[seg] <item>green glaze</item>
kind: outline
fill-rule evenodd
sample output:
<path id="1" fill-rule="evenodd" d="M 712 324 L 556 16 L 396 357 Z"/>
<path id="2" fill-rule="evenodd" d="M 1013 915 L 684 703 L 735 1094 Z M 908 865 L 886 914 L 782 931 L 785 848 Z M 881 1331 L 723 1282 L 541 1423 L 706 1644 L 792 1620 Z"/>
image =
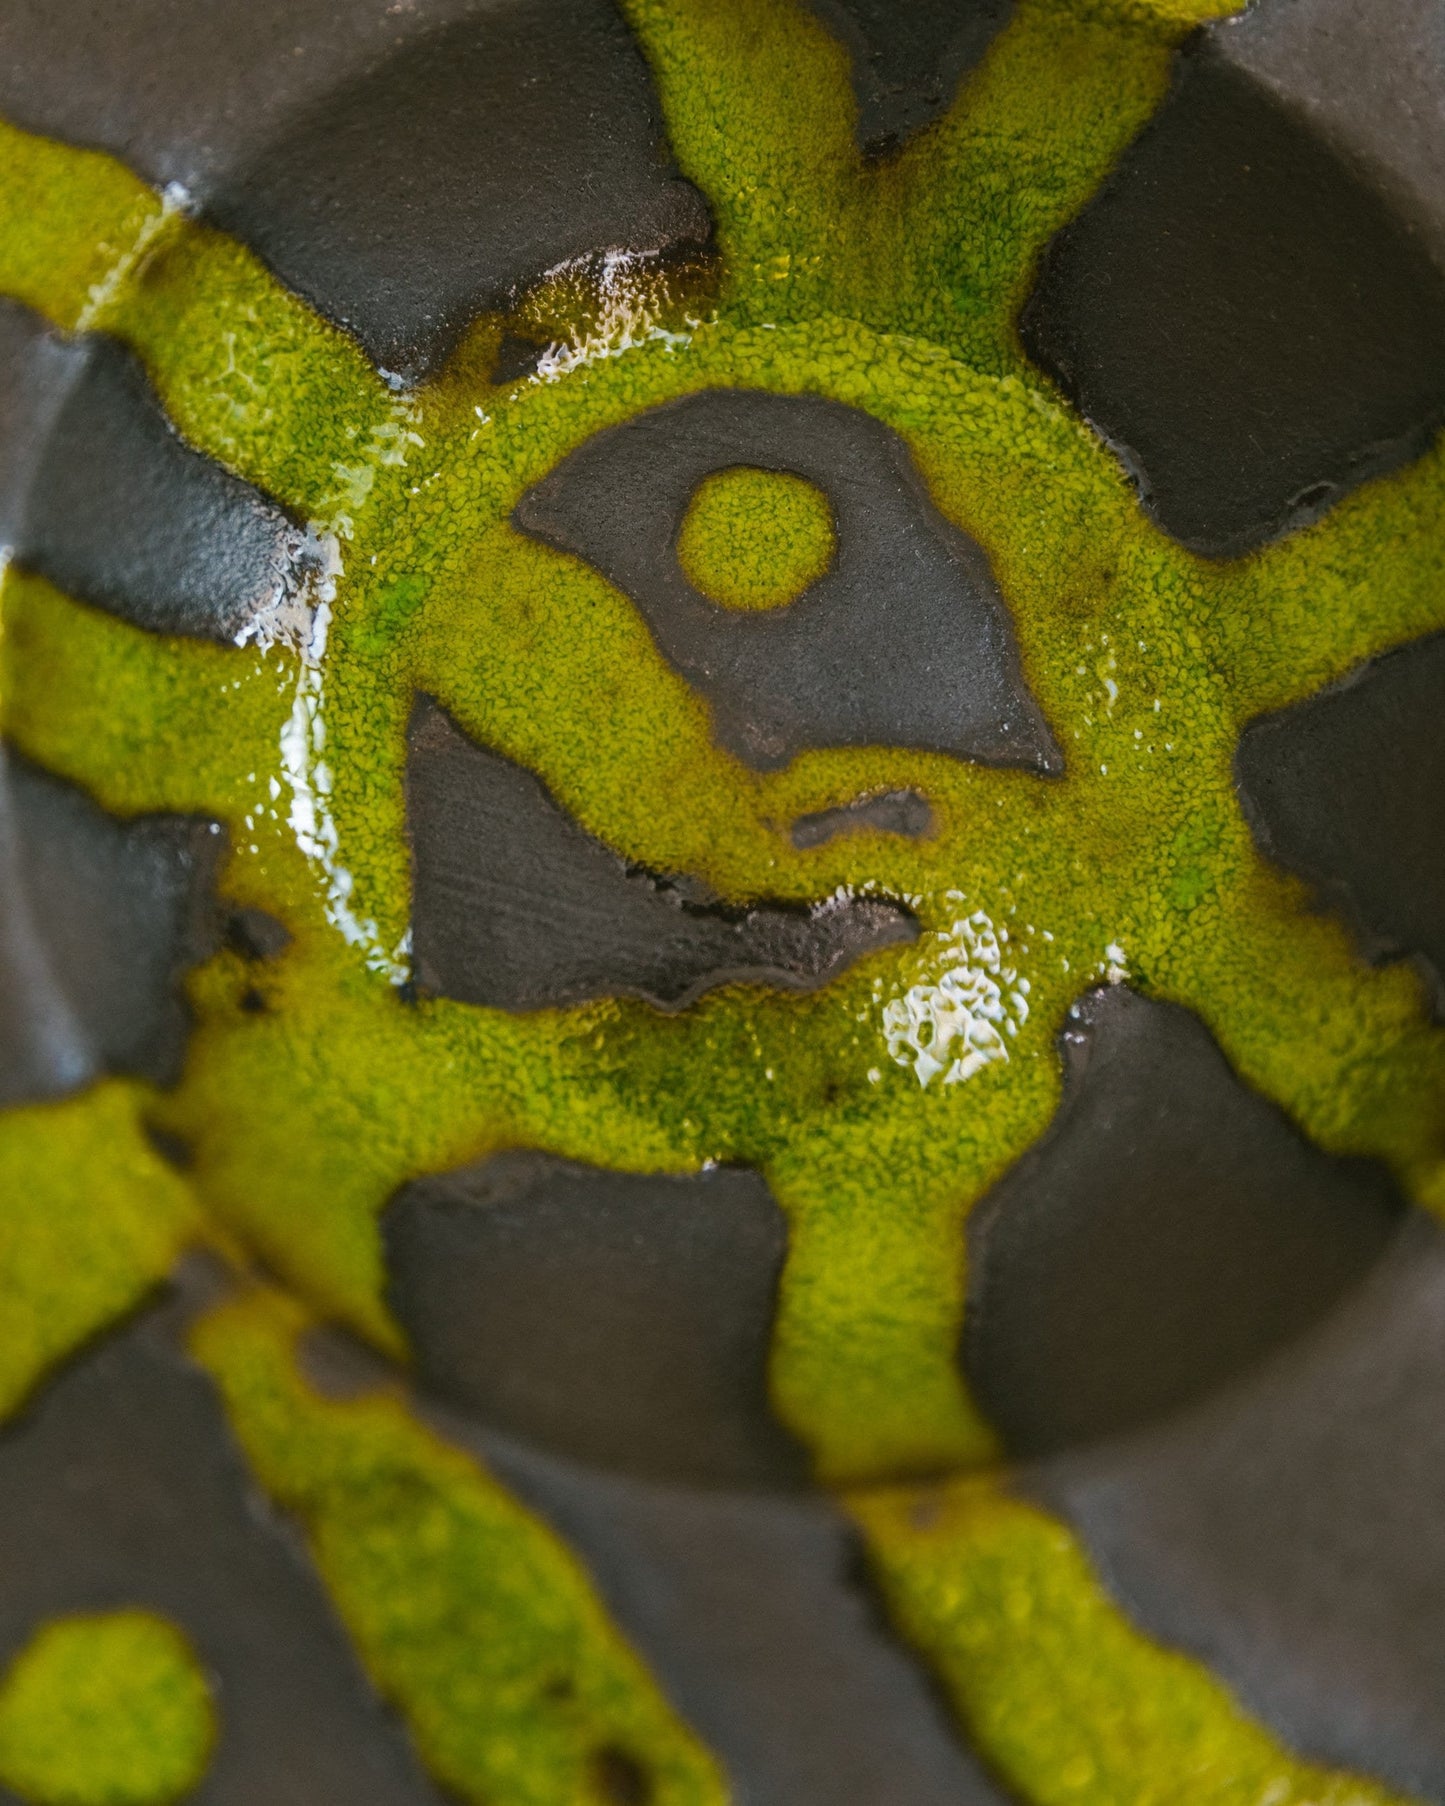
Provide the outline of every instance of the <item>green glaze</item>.
<path id="1" fill-rule="evenodd" d="M 719 471 L 705 478 L 690 501 L 677 540 L 677 559 L 687 579 L 704 595 L 722 606 L 739 610 L 769 609 L 787 605 L 827 571 L 837 545 L 831 508 L 824 494 L 808 481 L 794 474 L 743 466 Z"/>
<path id="2" fill-rule="evenodd" d="M 271 1495 L 300 1518 L 340 1613 L 379 1688 L 406 1718 L 418 1750 L 438 1779 L 477 1806 L 611 1806 L 597 1779 L 603 1751 L 623 1752 L 648 1776 L 654 1806 L 721 1806 L 726 1794 L 711 1759 L 679 1725 L 634 1656 L 616 1637 L 575 1559 L 473 1463 L 412 1421 L 398 1399 L 381 1391 L 339 1404 L 320 1397 L 297 1377 L 291 1352 L 306 1319 L 293 1301 L 259 1291 L 212 1314 L 195 1335 L 195 1352 L 218 1378 L 242 1444 Z"/>
<path id="3" fill-rule="evenodd" d="M 244 250 L 171 212 L 105 161 L 9 133 L 0 151 L 26 180 L 0 186 L 0 283 L 64 326 L 103 325 L 136 347 L 180 432 L 332 536 L 335 574 L 263 641 L 231 650 L 149 636 L 13 571 L 5 580 L 0 698 L 15 743 L 116 810 L 199 809 L 227 823 L 226 895 L 283 918 L 294 939 L 260 974 L 265 1013 L 242 1007 L 257 972 L 223 951 L 192 982 L 198 1025 L 183 1083 L 155 1109 L 195 1149 L 194 1194 L 209 1229 L 262 1261 L 309 1308 L 405 1354 L 384 1304 L 376 1215 L 403 1181 L 519 1143 L 614 1167 L 682 1171 L 719 1158 L 761 1167 L 791 1224 L 770 1378 L 777 1409 L 811 1449 L 821 1479 L 854 1488 L 990 1463 L 996 1452 L 953 1361 L 964 1291 L 960 1228 L 970 1206 L 1048 1124 L 1062 1083 L 1054 1039 L 1080 991 L 1111 976 L 1198 1011 L 1239 1071 L 1328 1149 L 1382 1158 L 1421 1205 L 1445 1212 L 1445 1044 L 1410 967 L 1369 968 L 1296 883 L 1260 861 L 1232 791 L 1231 756 L 1242 724 L 1445 622 L 1445 470 L 1440 449 L 1341 502 L 1322 523 L 1234 564 L 1205 563 L 1150 525 L 1116 463 L 1022 359 L 1011 324 L 1039 252 L 1162 98 L 1173 46 L 1212 5 L 1024 0 L 947 117 L 882 165 L 858 159 L 844 55 L 792 0 L 629 0 L 681 165 L 713 206 L 721 255 L 713 268 L 676 271 L 648 260 L 557 277 L 508 320 L 481 319 L 440 378 L 398 396 Z M 775 773 L 747 770 L 713 744 L 707 708 L 661 657 L 634 605 L 593 570 L 510 527 L 522 491 L 596 431 L 677 396 L 728 385 L 827 397 L 865 409 L 902 435 L 941 511 L 984 545 L 1010 606 L 1027 677 L 1067 757 L 1059 780 L 883 747 L 809 752 Z M 416 690 L 434 694 L 474 738 L 535 770 L 584 825 L 632 861 L 700 876 L 726 899 L 818 899 L 841 888 L 908 899 L 925 931 L 806 998 L 734 986 L 673 1017 L 627 1001 L 521 1016 L 401 994 L 410 895 L 402 795 L 405 721 Z M 444 1557 L 477 1607 L 465 1630 L 434 1647 L 390 1635 L 379 1614 L 334 1467 L 445 1459 L 392 1405 L 336 1414 L 286 1379 L 284 1338 L 222 1336 L 232 1407 L 260 1471 L 309 1522 L 329 1580 L 373 1670 L 457 1786 L 497 1787 L 493 1734 L 444 1729 L 469 1637 L 516 1639 L 580 1605 L 582 1583 L 539 1556 L 494 1618 L 465 1536 Z M 1027 1660 L 988 1671 L 949 1655 L 957 1614 L 929 1628 L 901 1606 L 990 1755 L 1036 1680 Z M 786 833 L 796 815 L 903 786 L 929 795 L 939 828 L 921 843 L 861 833 L 800 852 Z M 1056 1561 L 1037 1609 L 1081 1666 L 1096 1634 L 1126 1634 L 1077 1562 Z M 535 1698 L 507 1722 L 514 1789 L 583 1759 Z M 1175 1659 L 1134 1640 L 1130 1686 L 1157 1711 L 1160 1744 L 1193 1736 Z M 504 328 L 552 342 L 538 378 L 492 387 L 486 376 Z M 998 1027 L 944 1043 L 960 991 L 990 1001 Z M 1212 1747 L 1262 1762 L 1260 1734 L 1220 1707 Z M 1147 1799 L 1163 1771 L 1141 1754 L 1138 1791 L 1082 1779 L 1078 1800 Z M 647 1719 L 652 1694 L 611 1643 L 608 1681 Z M 466 1495 L 525 1540 L 496 1486 L 468 1468 Z M 668 1742 L 679 1786 L 704 1786 L 686 1732 Z M 887 1574 L 898 1557 L 886 1517 L 863 1512 Z M 124 1209 L 103 1183 L 84 1205 L 100 1219 Z M 53 214 L 26 200 L 45 181 L 69 197 Z M 113 244 L 115 283 L 95 277 L 93 244 Z"/>
<path id="4" fill-rule="evenodd" d="M 0 1679 L 0 1782 L 35 1806 L 168 1806 L 191 1792 L 205 1772 L 215 1738 L 215 1719 L 209 1685 L 190 1646 L 171 1624 L 145 1611 L 122 1610 L 56 1619 L 40 1628 Z"/>
<path id="5" fill-rule="evenodd" d="M 1079 1801 L 1107 1801 L 1113 1806 L 1253 1806 L 1386 1806 L 1393 1797 L 1373 1783 L 1296 1760 L 1247 1720 L 1223 1687 L 1200 1664 L 1159 1648 L 1126 1624 L 1091 1573 L 1079 1544 L 1061 1525 L 988 1480 L 970 1479 L 944 1486 L 880 1493 L 857 1502 L 856 1514 L 870 1536 L 887 1598 L 901 1626 L 930 1657 L 961 1715 L 1016 1795 L 1039 1806 L 1076 1806 Z"/>
<path id="6" fill-rule="evenodd" d="M 168 1274 L 181 1250 L 201 1227 L 192 1192 L 159 1157 L 145 1136 L 142 1117 L 147 1094 L 141 1087 L 111 1080 L 76 1098 L 9 1111 L 0 1122 L 0 1296 L 4 1301 L 0 1332 L 0 1416 L 10 1415 L 55 1360 L 138 1304 Z"/>

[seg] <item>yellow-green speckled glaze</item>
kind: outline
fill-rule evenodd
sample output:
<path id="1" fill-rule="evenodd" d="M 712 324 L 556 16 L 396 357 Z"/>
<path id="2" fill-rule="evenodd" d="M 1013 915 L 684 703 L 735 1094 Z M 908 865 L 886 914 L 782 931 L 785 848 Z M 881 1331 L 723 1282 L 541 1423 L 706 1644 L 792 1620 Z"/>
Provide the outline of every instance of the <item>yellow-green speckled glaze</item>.
<path id="1" fill-rule="evenodd" d="M 205 1772 L 215 1738 L 215 1715 L 209 1685 L 194 1652 L 173 1625 L 145 1611 L 121 1610 L 57 1619 L 42 1627 L 19 1653 L 0 1681 L 0 1782 L 34 1806 L 170 1806 L 190 1793 Z"/>
<path id="2" fill-rule="evenodd" d="M 836 551 L 836 535 L 829 501 L 812 483 L 792 473 L 745 467 L 727 468 L 703 479 L 690 501 L 677 538 L 677 558 L 684 575 L 706 597 L 724 607 L 744 610 L 783 607 L 827 572 Z"/>
<path id="3" fill-rule="evenodd" d="M 1164 95 L 1171 52 L 1210 0 L 1023 0 L 945 118 L 881 165 L 859 160 L 845 55 L 795 0 L 626 0 L 657 82 L 675 155 L 717 220 L 717 268 L 671 280 L 646 264 L 595 291 L 571 279 L 474 328 L 438 379 L 400 395 L 239 245 L 185 218 L 108 159 L 6 130 L 0 142 L 0 287 L 69 329 L 106 329 L 137 350 L 181 434 L 330 536 L 337 554 L 313 626 L 278 619 L 272 643 L 229 648 L 150 636 L 12 569 L 3 586 L 3 728 L 27 754 L 120 812 L 199 810 L 227 825 L 223 894 L 281 917 L 294 939 L 265 975 L 266 1013 L 241 1008 L 254 974 L 223 951 L 191 983 L 198 1026 L 176 1091 L 112 1085 L 0 1124 L 0 1161 L 11 1218 L 0 1231 L 0 1393 L 13 1406 L 44 1366 L 128 1307 L 194 1237 L 273 1277 L 197 1332 L 259 1479 L 302 1521 L 357 1649 L 438 1776 L 469 1801 L 554 1806 L 598 1798 L 592 1753 L 611 1744 L 647 1766 L 662 1802 L 721 1801 L 720 1774 L 609 1624 L 581 1568 L 480 1469 L 409 1418 L 399 1395 L 336 1404 L 306 1387 L 292 1357 L 301 1323 L 331 1318 L 404 1355 L 383 1303 L 377 1213 L 402 1181 L 518 1144 L 619 1168 L 682 1170 L 731 1159 L 762 1169 L 791 1226 L 770 1374 L 774 1404 L 857 1515 L 899 1626 L 932 1666 L 982 1755 L 1036 1806 L 1251 1806 L 1384 1801 L 1377 1788 L 1304 1765 L 1252 1724 L 1204 1669 L 1129 1629 L 1068 1534 L 986 1478 L 996 1450 L 954 1362 L 963 1292 L 961 1223 L 974 1200 L 1046 1127 L 1061 1091 L 1055 1039 L 1071 1001 L 1106 975 L 1198 1011 L 1238 1070 L 1328 1149 L 1383 1159 L 1421 1206 L 1445 1210 L 1444 1043 L 1407 965 L 1373 970 L 1254 847 L 1230 783 L 1240 726 L 1445 620 L 1445 485 L 1441 449 L 1349 496 L 1321 523 L 1235 563 L 1204 563 L 1151 526 L 1117 463 L 1022 358 L 1012 325 L 1042 245 L 1085 201 Z M 781 772 L 747 770 L 713 744 L 707 709 L 663 660 L 632 603 L 585 565 L 517 533 L 507 519 L 521 492 L 589 436 L 653 403 L 720 384 L 826 396 L 865 409 L 903 435 L 940 509 L 984 546 L 1012 611 L 1026 676 L 1067 755 L 1058 780 L 888 748 L 808 751 Z M 522 1016 L 399 993 L 410 901 L 402 790 L 405 721 L 416 690 L 435 695 L 472 737 L 533 769 L 590 831 L 647 868 L 698 874 L 726 899 L 817 898 L 845 886 L 908 899 L 924 931 L 806 998 L 734 986 L 673 1017 L 627 1001 Z M 862 833 L 799 852 L 779 824 L 868 792 L 904 786 L 932 799 L 938 832 L 921 843 Z M 993 1058 L 955 1067 L 922 1047 L 944 973 L 967 964 L 998 983 L 1007 1021 Z M 489 387 L 496 344 L 517 320 L 560 336 L 540 378 Z M 143 1121 L 181 1136 L 196 1154 L 184 1183 L 149 1152 Z"/>

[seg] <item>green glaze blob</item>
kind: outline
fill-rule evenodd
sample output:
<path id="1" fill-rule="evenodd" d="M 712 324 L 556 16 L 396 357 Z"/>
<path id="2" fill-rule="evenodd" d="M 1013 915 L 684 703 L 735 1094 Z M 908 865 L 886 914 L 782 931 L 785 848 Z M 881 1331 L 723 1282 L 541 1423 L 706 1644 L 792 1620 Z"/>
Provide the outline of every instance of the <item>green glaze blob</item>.
<path id="1" fill-rule="evenodd" d="M 623 1752 L 649 1778 L 654 1806 L 723 1806 L 726 1792 L 710 1759 L 664 1703 L 635 1657 L 609 1625 L 588 1580 L 569 1553 L 471 1462 L 427 1433 L 385 1392 L 338 1404 L 319 1397 L 297 1376 L 292 1347 L 305 1319 L 290 1301 L 260 1292 L 223 1308 L 198 1327 L 194 1348 L 219 1381 L 240 1439 L 261 1480 L 279 1502 L 299 1516 L 339 1610 L 377 1686 L 405 1717 L 420 1752 L 437 1779 L 477 1806 L 608 1806 L 597 1779 L 604 1751 Z"/>
<path id="2" fill-rule="evenodd" d="M 1163 1650 L 1126 1624 L 1090 1572 L 1085 1555 L 1066 1529 L 990 1481 L 970 1480 L 932 1488 L 855 1496 L 853 1511 L 869 1535 L 887 1598 L 901 1626 L 930 1658 L 965 1722 L 1005 1782 L 1035 1806 L 1282 1806 L 1404 1806 L 1400 1798 L 1365 1780 L 1299 1761 L 1246 1719 L 1224 1687 L 1198 1662 Z"/>
<path id="3" fill-rule="evenodd" d="M 140 1115 L 147 1095 L 140 1087 L 111 1081 L 76 1099 L 9 1111 L 0 1122 L 0 1296 L 4 1301 L 0 1348 L 0 1419 L 12 1413 L 49 1366 L 136 1304 L 166 1276 L 184 1245 L 201 1227 L 190 1192 L 145 1139 Z"/>
<path id="4" fill-rule="evenodd" d="M 170 1623 L 142 1610 L 125 1610 L 57 1619 L 41 1627 L 0 1680 L 0 1783 L 36 1806 L 168 1806 L 193 1790 L 204 1774 L 215 1739 L 215 1715 L 208 1683 L 189 1644 Z"/>
<path id="5" fill-rule="evenodd" d="M 1315 526 L 1234 564 L 1195 559 L 1151 526 L 1114 459 L 1022 360 L 1012 322 L 1040 252 L 1164 96 L 1173 46 L 1213 5 L 1176 0 L 1023 0 L 947 116 L 882 165 L 857 156 L 846 58 L 803 5 L 782 0 L 626 0 L 658 81 L 677 158 L 714 209 L 721 260 L 694 282 L 642 260 L 599 283 L 575 269 L 501 319 L 482 319 L 435 382 L 399 396 L 238 246 L 165 210 L 112 164 L 9 133 L 0 148 L 70 197 L 53 218 L 0 187 L 0 291 L 21 294 L 63 326 L 104 323 L 142 356 L 179 431 L 332 537 L 334 571 L 275 643 L 230 649 L 146 635 L 12 569 L 1 592 L 0 705 L 15 743 L 116 810 L 199 809 L 227 823 L 226 896 L 280 916 L 294 938 L 260 978 L 225 950 L 192 979 L 197 1026 L 183 1083 L 154 1108 L 196 1151 L 191 1181 L 203 1220 L 315 1310 L 404 1355 L 386 1306 L 376 1216 L 405 1180 L 520 1144 L 619 1169 L 691 1170 L 710 1158 L 759 1166 L 791 1224 L 770 1375 L 775 1403 L 829 1483 L 868 1484 L 989 1464 L 997 1451 L 957 1371 L 965 1214 L 1047 1125 L 1061 1092 L 1056 1037 L 1080 991 L 1112 977 L 1198 1011 L 1238 1070 L 1328 1150 L 1382 1158 L 1418 1203 L 1445 1214 L 1445 1042 L 1410 967 L 1370 968 L 1295 882 L 1260 860 L 1234 794 L 1231 761 L 1242 724 L 1445 622 L 1445 453 L 1359 489 Z M 1026 676 L 1067 756 L 1055 781 L 886 746 L 805 752 L 783 771 L 749 771 L 716 747 L 706 706 L 661 657 L 634 603 L 587 566 L 516 532 L 509 517 L 523 491 L 595 432 L 674 398 L 723 385 L 826 397 L 869 412 L 903 437 L 938 508 L 985 547 L 1012 613 Z M 402 993 L 410 903 L 403 788 L 405 722 L 418 689 L 437 697 L 472 737 L 535 770 L 576 818 L 631 861 L 699 876 L 730 901 L 867 892 L 909 900 L 924 931 L 807 997 L 732 986 L 674 1017 L 625 1001 L 520 1016 Z M 461 1710 L 487 1662 L 528 1698 L 553 1626 L 596 1611 L 575 1572 L 493 1483 L 381 1401 L 326 1405 L 288 1376 L 278 1304 L 208 1330 L 205 1346 L 263 1478 L 309 1522 L 329 1582 L 373 1669 L 454 1786 L 493 1788 L 518 1720 Z M 971 1617 L 898 1610 L 954 1686 L 986 1753 L 1022 1775 L 1007 1725 L 1029 1722 L 1037 1673 L 986 1585 Z M 644 1679 L 589 1617 L 617 1714 L 527 1731 L 539 1770 L 573 1788 L 604 1737 L 695 1777 Z M 786 831 L 795 816 L 904 786 L 929 797 L 939 828 L 926 842 L 862 833 L 799 851 Z M 1055 1649 L 1086 1670 L 1096 1637 L 1130 1636 L 1077 1561 L 1055 1563 L 1034 1607 Z M 1176 1659 L 1133 1639 L 1130 1692 L 1169 1725 Z M 1107 1798 L 1217 1801 L 1164 1758 L 1140 1753 L 1137 1778 Z M 538 379 L 489 385 L 504 327 L 551 343 Z M 394 1627 L 414 1583 L 423 1602 L 454 1588 L 468 1610 L 445 1635 Z M 1221 1762 L 1259 1766 L 1260 1735 L 1221 1707 L 1208 1734 Z M 995 1033 L 948 1038 L 960 985 L 990 1004 Z M 83 1199 L 96 1221 L 127 1220 L 124 1190 L 103 1179 Z M 886 1572 L 894 1557 L 885 1519 L 863 1512 Z M 512 1578 L 476 1551 L 528 1548 Z M 964 1659 L 975 1635 L 1001 1653 L 985 1674 Z M 406 1500 L 437 1503 L 434 1550 Z M 1034 1561 L 1028 1538 L 1003 1538 L 999 1560 Z M 1056 1688 L 1059 1714 L 1091 1712 L 1086 1695 Z M 371 1591 L 374 1545 L 394 1580 Z M 1039 1729 L 1038 1775 L 1060 1746 Z"/>
<path id="6" fill-rule="evenodd" d="M 826 572 L 835 552 L 836 540 L 829 501 L 813 484 L 793 473 L 735 466 L 706 477 L 692 497 L 678 537 L 677 556 L 685 577 L 705 596 L 724 607 L 740 610 L 765 610 L 789 604 Z"/>

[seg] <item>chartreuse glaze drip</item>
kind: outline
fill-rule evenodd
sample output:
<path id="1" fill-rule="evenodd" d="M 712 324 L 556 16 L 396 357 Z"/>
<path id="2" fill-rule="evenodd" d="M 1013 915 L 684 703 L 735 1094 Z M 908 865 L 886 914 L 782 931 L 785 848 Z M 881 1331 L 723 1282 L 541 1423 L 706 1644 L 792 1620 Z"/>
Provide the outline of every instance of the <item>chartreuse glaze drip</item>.
<path id="1" fill-rule="evenodd" d="M 108 1080 L 77 1099 L 7 1111 L 0 1123 L 0 1284 L 4 1300 L 0 1331 L 0 1416 L 9 1416 L 53 1362 L 141 1301 L 198 1233 L 202 1221 L 191 1190 L 147 1141 L 140 1118 L 146 1095 L 140 1086 Z"/>
<path id="2" fill-rule="evenodd" d="M 926 1655 L 971 1731 L 1017 1796 L 1041 1806 L 1072 1806 L 1079 1800 L 1157 1806 L 1205 1799 L 1212 1806 L 1387 1806 L 1386 1790 L 1351 1776 L 1282 1759 L 1278 1744 L 1247 1720 L 1217 1680 L 1179 1654 L 1166 1653 L 1126 1623 L 1103 1591 L 1070 1533 L 1035 1507 L 1010 1497 L 993 1479 L 974 1477 L 936 1488 L 874 1492 L 857 1500 L 856 1514 L 871 1538 L 897 1622 Z"/>
<path id="3" fill-rule="evenodd" d="M 1031 1801 L 1380 1802 L 1378 1790 L 1295 1762 L 1198 1667 L 1127 1629 L 1065 1531 L 972 1478 L 923 1513 L 872 1487 L 988 1464 L 996 1450 L 957 1373 L 963 1217 L 1046 1126 L 1061 1094 L 1055 1035 L 1080 991 L 1111 975 L 1199 1012 L 1237 1069 L 1329 1150 L 1384 1159 L 1420 1205 L 1445 1209 L 1440 1106 L 1445 1048 L 1408 966 L 1371 969 L 1253 845 L 1230 783 L 1240 727 L 1445 620 L 1445 484 L 1441 450 L 1355 492 L 1321 523 L 1236 563 L 1206 564 L 1154 529 L 1114 460 L 1025 363 L 1011 325 L 1039 253 L 1163 98 L 1173 47 L 1214 5 L 1182 0 L 1024 0 L 945 118 L 882 165 L 859 160 L 844 53 L 793 0 L 628 0 L 680 163 L 713 208 L 720 260 L 710 272 L 643 266 L 590 291 L 576 275 L 473 329 L 437 380 L 399 394 L 239 245 L 187 219 L 103 157 L 4 132 L 0 285 L 66 329 L 105 329 L 137 350 L 180 433 L 307 520 L 336 553 L 311 603 L 236 649 L 150 636 L 13 569 L 4 580 L 3 724 L 15 744 L 116 811 L 197 810 L 226 824 L 225 897 L 279 916 L 293 939 L 259 979 L 223 950 L 192 981 L 197 1028 L 175 1092 L 113 1086 L 5 1121 L 5 1179 L 21 1225 L 0 1242 L 8 1309 L 0 1373 L 12 1404 L 43 1367 L 130 1304 L 195 1234 L 264 1265 L 281 1287 L 224 1308 L 198 1336 L 259 1479 L 300 1518 L 359 1651 L 437 1774 L 467 1800 L 539 1804 L 596 1797 L 595 1752 L 612 1745 L 647 1766 L 660 1802 L 719 1801 L 723 1784 L 606 1620 L 580 1568 L 479 1469 L 411 1420 L 400 1398 L 323 1401 L 298 1376 L 292 1345 L 306 1315 L 342 1321 L 393 1355 L 405 1350 L 384 1305 L 377 1213 L 402 1181 L 520 1144 L 607 1166 L 670 1171 L 741 1160 L 762 1169 L 792 1229 L 770 1372 L 775 1406 L 857 1510 L 900 1625 L 935 1667 L 983 1755 Z M 747 770 L 713 744 L 706 707 L 661 658 L 634 604 L 589 568 L 510 527 L 517 498 L 573 447 L 651 404 L 717 385 L 824 396 L 865 409 L 903 435 L 941 511 L 984 545 L 1012 612 L 1027 679 L 1067 756 L 1056 780 L 885 747 L 806 752 L 781 772 Z M 406 993 L 409 878 L 402 791 L 405 723 L 416 691 L 433 694 L 473 738 L 534 770 L 587 829 L 647 868 L 696 874 L 732 902 L 867 890 L 909 901 L 924 931 L 807 997 L 733 986 L 672 1017 L 628 1001 L 519 1016 Z M 908 787 L 931 798 L 938 831 L 924 842 L 858 833 L 800 852 L 785 824 L 868 792 Z M 941 980 L 960 970 L 998 988 L 998 1031 L 976 1048 L 956 1038 Z M 517 325 L 556 337 L 537 377 L 489 386 L 497 345 Z M 147 1153 L 142 1118 L 194 1149 L 185 1185 Z"/>
<path id="4" fill-rule="evenodd" d="M 420 1755 L 435 1776 L 464 1799 L 548 1806 L 560 1801 L 610 1802 L 601 1782 L 609 1752 L 621 1756 L 650 1778 L 652 1800 L 674 1806 L 720 1802 L 725 1794 L 712 1761 L 660 1698 L 637 1658 L 612 1629 L 579 1564 L 473 1463 L 416 1424 L 398 1399 L 377 1394 L 342 1403 L 321 1399 L 299 1379 L 292 1351 L 306 1312 L 291 1300 L 259 1293 L 214 1313 L 195 1335 L 195 1352 L 216 1373 L 244 1448 L 273 1498 L 300 1517 L 337 1608 L 376 1684 L 407 1718 Z"/>

